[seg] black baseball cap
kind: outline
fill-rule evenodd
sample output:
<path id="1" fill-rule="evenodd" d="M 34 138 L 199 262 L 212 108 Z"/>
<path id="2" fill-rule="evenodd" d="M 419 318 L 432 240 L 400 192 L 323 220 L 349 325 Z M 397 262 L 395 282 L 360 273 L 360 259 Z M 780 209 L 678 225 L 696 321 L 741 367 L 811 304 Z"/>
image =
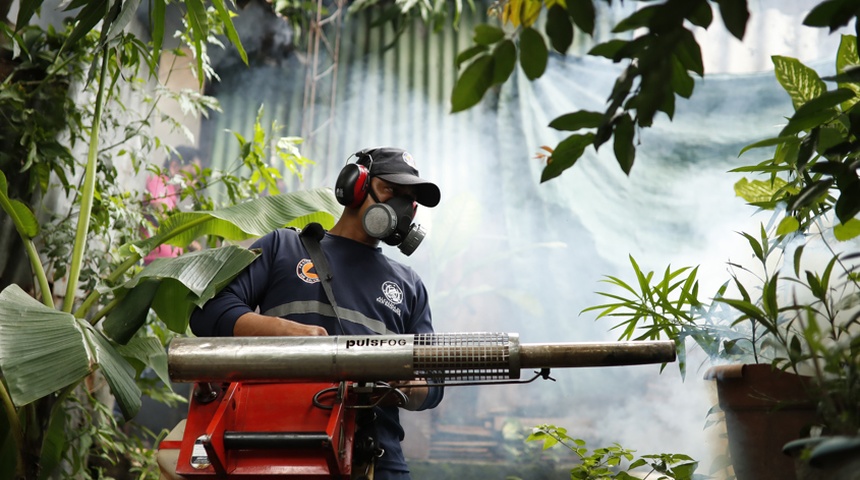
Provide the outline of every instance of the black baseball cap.
<path id="1" fill-rule="evenodd" d="M 440 190 L 435 184 L 420 177 L 413 158 L 407 151 L 397 148 L 390 147 L 367 148 L 355 154 L 363 164 L 370 167 L 370 177 L 377 177 L 394 184 L 414 186 L 416 193 L 416 202 L 428 207 L 435 207 L 440 201 Z"/>

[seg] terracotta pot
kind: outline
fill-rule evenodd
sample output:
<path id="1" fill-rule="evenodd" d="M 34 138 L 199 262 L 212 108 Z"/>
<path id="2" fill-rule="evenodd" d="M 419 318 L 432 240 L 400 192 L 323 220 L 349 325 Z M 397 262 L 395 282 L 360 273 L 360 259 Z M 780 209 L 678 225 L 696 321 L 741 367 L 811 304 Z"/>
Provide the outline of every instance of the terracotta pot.
<path id="1" fill-rule="evenodd" d="M 709 369 L 704 378 L 716 381 L 720 408 L 724 411 L 728 438 L 729 450 L 737 480 L 783 480 L 795 478 L 795 467 L 793 459 L 783 453 L 783 446 L 790 441 L 807 435 L 809 426 L 815 423 L 816 415 L 815 403 L 809 397 L 810 378 L 781 371 L 768 364 L 721 365 Z"/>

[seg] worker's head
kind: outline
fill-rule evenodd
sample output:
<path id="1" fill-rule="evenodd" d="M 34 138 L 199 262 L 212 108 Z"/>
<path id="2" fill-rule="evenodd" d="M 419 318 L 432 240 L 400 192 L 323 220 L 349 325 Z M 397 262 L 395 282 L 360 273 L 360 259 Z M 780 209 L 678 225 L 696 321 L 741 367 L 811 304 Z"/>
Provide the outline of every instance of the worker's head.
<path id="1" fill-rule="evenodd" d="M 364 202 L 370 191 L 370 178 L 379 178 L 391 184 L 412 187 L 414 192 L 417 203 L 430 207 L 436 206 L 440 199 L 440 190 L 435 184 L 420 177 L 412 156 L 404 150 L 389 147 L 363 149 L 353 155 L 357 157 L 357 162 L 348 164 L 343 168 L 337 180 L 335 192 L 338 200 L 342 205 L 353 208 L 359 208 Z"/>
<path id="2" fill-rule="evenodd" d="M 407 255 L 411 254 L 424 237 L 424 232 L 421 227 L 412 223 L 418 203 L 432 208 L 440 202 L 440 190 L 435 184 L 420 177 L 411 155 L 402 149 L 386 147 L 362 149 L 355 154 L 357 161 L 346 165 L 338 176 L 335 188 L 335 194 L 338 201 L 349 209 L 363 210 L 361 216 L 364 229 L 371 237 L 380 239 L 390 245 L 399 246 L 400 250 Z"/>

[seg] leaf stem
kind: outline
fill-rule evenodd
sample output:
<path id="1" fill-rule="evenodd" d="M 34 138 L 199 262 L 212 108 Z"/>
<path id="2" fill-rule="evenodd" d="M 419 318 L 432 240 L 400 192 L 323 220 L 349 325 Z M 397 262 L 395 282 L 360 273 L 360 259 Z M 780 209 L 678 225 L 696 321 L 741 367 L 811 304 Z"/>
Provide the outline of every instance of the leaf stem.
<path id="1" fill-rule="evenodd" d="M 89 228 L 95 190 L 95 183 L 99 137 L 99 131 L 104 103 L 105 89 L 105 81 L 107 74 L 109 59 L 109 55 L 106 49 L 102 51 L 102 62 L 98 89 L 95 104 L 95 110 L 91 129 L 89 149 L 77 228 L 75 237 L 68 284 L 63 308 L 63 312 L 72 313 L 80 276 Z"/>
<path id="2" fill-rule="evenodd" d="M 12 220 L 21 239 L 28 257 L 30 261 L 33 272 L 41 291 L 43 302 L 46 306 L 53 308 L 54 306 L 50 288 L 44 269 L 37 251 L 31 237 L 25 233 L 26 230 L 21 219 L 16 213 L 12 203 L 5 192 L 0 192 L 0 207 Z"/>
<path id="3" fill-rule="evenodd" d="M 43 303 L 49 307 L 54 308 L 54 304 L 52 294 L 44 268 L 34 244 L 29 238 L 24 241 L 24 246 L 31 263 L 33 273 L 37 280 L 41 293 Z"/>
<path id="4" fill-rule="evenodd" d="M 90 325 L 95 325 L 100 319 L 104 317 L 120 303 L 121 298 L 115 297 L 106 305 L 93 316 L 89 321 Z"/>

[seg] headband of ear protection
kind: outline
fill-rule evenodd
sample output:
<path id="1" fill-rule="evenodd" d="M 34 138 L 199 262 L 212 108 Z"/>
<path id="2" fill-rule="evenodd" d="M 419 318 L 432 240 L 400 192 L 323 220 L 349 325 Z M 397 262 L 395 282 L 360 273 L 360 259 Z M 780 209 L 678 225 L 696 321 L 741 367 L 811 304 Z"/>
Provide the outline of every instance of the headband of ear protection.
<path id="1" fill-rule="evenodd" d="M 354 154 L 358 158 L 356 162 L 345 165 L 339 174 L 335 186 L 335 195 L 338 202 L 342 205 L 352 208 L 357 208 L 365 201 L 370 184 L 370 168 L 372 164 L 372 157 L 363 150 Z"/>

